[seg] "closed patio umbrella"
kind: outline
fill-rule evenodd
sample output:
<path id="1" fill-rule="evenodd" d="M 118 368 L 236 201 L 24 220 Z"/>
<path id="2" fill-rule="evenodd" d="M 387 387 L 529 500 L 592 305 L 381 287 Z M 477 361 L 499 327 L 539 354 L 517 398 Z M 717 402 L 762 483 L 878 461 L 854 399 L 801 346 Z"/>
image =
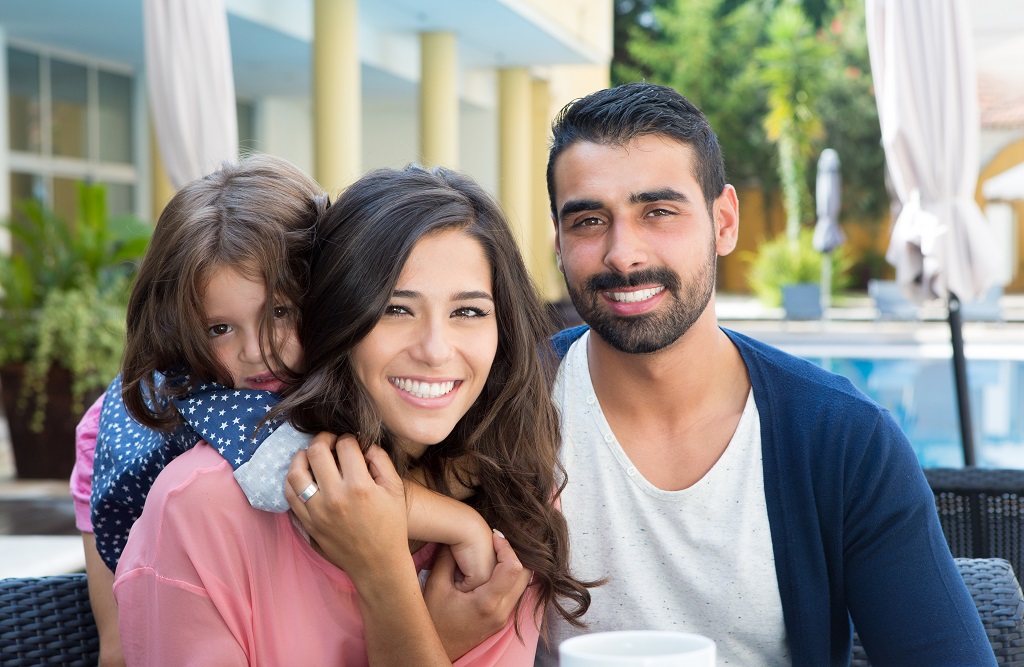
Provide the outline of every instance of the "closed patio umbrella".
<path id="1" fill-rule="evenodd" d="M 846 237 L 838 221 L 841 205 L 841 190 L 840 159 L 835 149 L 827 148 L 822 151 L 817 164 L 815 200 L 816 204 L 817 219 L 812 238 L 812 245 L 819 252 L 824 253 L 821 272 L 821 302 L 823 308 L 829 306 L 831 293 L 832 251 L 845 242 Z"/>
<path id="2" fill-rule="evenodd" d="M 866 0 L 867 30 L 873 80 L 887 164 L 902 210 L 895 223 L 886 258 L 896 269 L 897 281 L 917 300 L 935 297 L 948 299 L 955 376 L 965 465 L 974 465 L 973 439 L 960 316 L 960 299 L 977 300 L 993 280 L 991 259 L 994 255 L 994 243 L 991 230 L 973 198 L 978 176 L 980 122 L 976 76 L 967 2 L 963 0 Z"/>

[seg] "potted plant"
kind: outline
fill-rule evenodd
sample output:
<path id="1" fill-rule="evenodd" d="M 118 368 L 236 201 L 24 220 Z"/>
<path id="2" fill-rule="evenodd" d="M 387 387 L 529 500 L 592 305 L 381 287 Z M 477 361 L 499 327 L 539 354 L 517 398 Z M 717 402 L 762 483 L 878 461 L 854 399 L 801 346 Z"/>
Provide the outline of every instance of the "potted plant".
<path id="1" fill-rule="evenodd" d="M 747 254 L 746 258 L 749 264 L 748 281 L 751 288 L 764 305 L 771 307 L 784 307 L 787 319 L 814 319 L 821 316 L 821 269 L 826 257 L 813 248 L 811 230 L 802 230 L 795 241 L 783 234 L 762 242 L 755 252 Z M 832 293 L 837 292 L 846 286 L 851 259 L 842 247 L 827 255 L 827 260 L 832 262 Z"/>
<path id="2" fill-rule="evenodd" d="M 74 463 L 74 428 L 87 402 L 97 396 L 118 370 L 123 344 L 128 287 L 136 262 L 143 253 L 151 233 L 150 225 L 129 216 L 112 219 L 107 216 L 105 188 L 100 185 L 78 184 L 79 206 L 77 219 L 71 225 L 34 200 L 20 203 L 13 217 L 0 225 L 11 233 L 11 251 L 0 255 L 0 384 L 18 478 L 61 478 L 69 476 Z"/>

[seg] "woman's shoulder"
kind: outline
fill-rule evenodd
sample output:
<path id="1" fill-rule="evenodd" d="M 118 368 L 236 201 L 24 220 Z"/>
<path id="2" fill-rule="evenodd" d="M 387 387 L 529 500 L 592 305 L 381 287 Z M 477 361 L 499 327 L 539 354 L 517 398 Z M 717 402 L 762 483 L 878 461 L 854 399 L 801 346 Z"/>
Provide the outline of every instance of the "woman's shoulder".
<path id="1" fill-rule="evenodd" d="M 157 476 L 147 502 L 147 506 L 154 501 L 182 505 L 201 504 L 204 508 L 241 505 L 249 508 L 249 504 L 234 478 L 231 464 L 204 440 L 174 459 Z"/>

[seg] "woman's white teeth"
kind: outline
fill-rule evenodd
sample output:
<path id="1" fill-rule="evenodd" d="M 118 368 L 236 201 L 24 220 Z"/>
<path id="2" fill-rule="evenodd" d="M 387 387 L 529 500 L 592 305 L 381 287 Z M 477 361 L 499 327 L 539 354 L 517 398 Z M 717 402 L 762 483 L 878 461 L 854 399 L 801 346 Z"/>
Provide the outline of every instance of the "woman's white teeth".
<path id="1" fill-rule="evenodd" d="M 652 297 L 665 289 L 663 285 L 659 287 L 628 292 L 613 291 L 608 293 L 610 297 L 613 301 L 625 303 L 630 303 L 642 301 Z"/>
<path id="2" fill-rule="evenodd" d="M 400 378 L 390 378 L 390 381 L 398 388 L 420 398 L 436 398 L 444 395 L 452 391 L 455 385 L 455 381 L 432 383 Z"/>

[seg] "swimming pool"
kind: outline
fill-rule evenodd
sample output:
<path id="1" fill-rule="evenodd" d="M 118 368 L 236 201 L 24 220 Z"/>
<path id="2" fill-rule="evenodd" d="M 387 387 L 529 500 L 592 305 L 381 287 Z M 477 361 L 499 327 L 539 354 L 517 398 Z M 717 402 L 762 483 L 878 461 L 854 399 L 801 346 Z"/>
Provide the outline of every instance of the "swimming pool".
<path id="1" fill-rule="evenodd" d="M 931 349 L 920 346 L 889 346 L 872 351 L 871 356 L 861 356 L 865 349 L 856 347 L 846 350 L 799 348 L 790 351 L 849 379 L 862 391 L 890 411 L 909 438 L 923 467 L 961 467 L 963 462 L 950 349 L 947 345 Z M 994 359 L 968 355 L 967 371 L 975 440 L 976 463 L 980 468 L 1024 468 L 1024 359 Z"/>

